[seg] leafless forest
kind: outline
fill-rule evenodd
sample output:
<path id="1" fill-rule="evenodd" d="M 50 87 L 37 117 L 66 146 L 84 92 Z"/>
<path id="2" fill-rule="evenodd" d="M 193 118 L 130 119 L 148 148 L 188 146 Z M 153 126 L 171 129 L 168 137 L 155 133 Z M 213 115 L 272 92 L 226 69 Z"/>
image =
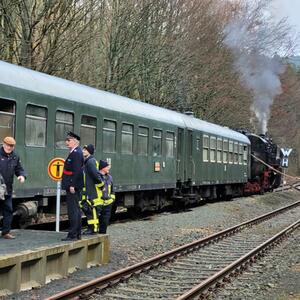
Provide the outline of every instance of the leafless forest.
<path id="1" fill-rule="evenodd" d="M 53 75 L 61 77 L 142 101 L 180 111 L 192 110 L 196 117 L 233 128 L 243 128 L 260 133 L 268 132 L 279 145 L 295 148 L 289 173 L 300 174 L 300 71 L 284 63 L 283 57 L 292 55 L 299 38 L 292 35 L 286 20 L 275 21 L 267 12 L 272 0 L 256 0 L 250 5 L 241 0 L 39 0 L 0 0 L 0 59 Z"/>

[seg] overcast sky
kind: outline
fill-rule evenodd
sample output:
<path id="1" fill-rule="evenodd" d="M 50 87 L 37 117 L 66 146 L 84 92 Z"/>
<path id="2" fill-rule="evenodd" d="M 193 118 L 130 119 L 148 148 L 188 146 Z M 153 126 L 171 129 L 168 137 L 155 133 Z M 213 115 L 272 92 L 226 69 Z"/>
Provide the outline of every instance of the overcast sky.
<path id="1" fill-rule="evenodd" d="M 273 0 L 273 4 L 272 4 L 274 16 L 280 19 L 287 17 L 288 18 L 287 20 L 288 22 L 293 28 L 294 33 L 299 33 L 300 35 L 300 0 Z M 299 55 L 300 53 L 300 49 L 298 48 L 297 54 Z"/>
<path id="2" fill-rule="evenodd" d="M 273 17 L 278 21 L 284 18 L 285 18 L 288 24 L 290 25 L 291 29 L 291 35 L 292 39 L 295 39 L 297 35 L 298 37 L 297 41 L 298 40 L 296 48 L 294 50 L 294 55 L 296 55 L 300 56 L 300 0 L 270 0 L 269 4 L 270 2 L 268 9 L 267 7 L 267 11 L 268 13 L 269 10 L 270 15 L 267 13 L 267 16 L 268 15 Z M 257 0 L 245 0 L 247 1 L 256 3 Z"/>
<path id="3" fill-rule="evenodd" d="M 288 22 L 293 26 L 295 26 L 295 31 L 296 29 L 299 33 L 300 31 L 300 0 L 273 0 L 274 14 L 279 18 L 288 17 Z"/>
<path id="4" fill-rule="evenodd" d="M 290 27 L 291 29 L 291 37 L 294 42 L 296 42 L 296 47 L 294 50 L 294 55 L 300 56 L 300 0 L 269 0 L 269 6 L 266 7 L 266 16 L 273 17 L 275 21 L 279 21 L 284 18 Z M 243 0 L 252 3 L 256 3 L 260 0 Z M 224 0 L 227 1 L 236 1 L 234 0 Z"/>

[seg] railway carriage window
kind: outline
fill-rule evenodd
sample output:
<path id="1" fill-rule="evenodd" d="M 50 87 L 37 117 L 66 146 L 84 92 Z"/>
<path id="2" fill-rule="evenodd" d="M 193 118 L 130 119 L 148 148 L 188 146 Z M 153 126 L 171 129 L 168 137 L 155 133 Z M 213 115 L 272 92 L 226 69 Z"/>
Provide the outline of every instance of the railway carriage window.
<path id="1" fill-rule="evenodd" d="M 154 129 L 153 132 L 153 156 L 160 156 L 162 153 L 162 131 L 160 130 Z"/>
<path id="2" fill-rule="evenodd" d="M 209 137 L 207 136 L 203 136 L 203 160 L 204 162 L 208 162 L 209 158 Z"/>
<path id="3" fill-rule="evenodd" d="M 229 154 L 228 159 L 229 163 L 233 163 L 233 142 L 231 141 L 229 141 Z"/>
<path id="4" fill-rule="evenodd" d="M 112 153 L 116 152 L 116 121 L 104 120 L 103 129 L 103 151 L 107 153 Z"/>
<path id="5" fill-rule="evenodd" d="M 147 155 L 148 153 L 149 135 L 149 129 L 145 127 L 139 126 L 138 129 L 138 142 L 137 140 L 138 154 L 141 155 Z"/>
<path id="6" fill-rule="evenodd" d="M 7 136 L 14 136 L 15 126 L 15 102 L 11 101 L 0 99 L 0 143 L 2 143 L 3 139 Z"/>
<path id="7" fill-rule="evenodd" d="M 217 162 L 220 163 L 222 162 L 222 139 L 218 138 L 217 141 Z"/>
<path id="8" fill-rule="evenodd" d="M 215 162 L 216 160 L 216 138 L 214 137 L 210 137 L 210 162 Z"/>
<path id="9" fill-rule="evenodd" d="M 96 145 L 96 129 L 97 119 L 94 117 L 83 115 L 81 119 L 81 126 L 80 130 L 81 144 L 84 145 L 91 144 Z"/>
<path id="10" fill-rule="evenodd" d="M 228 140 L 223 140 L 223 163 L 227 163 L 228 161 L 228 153 L 229 147 Z"/>
<path id="11" fill-rule="evenodd" d="M 47 110 L 46 108 L 33 105 L 29 105 L 26 107 L 25 136 L 25 144 L 28 146 L 37 146 L 42 147 L 46 145 L 46 139 L 47 117 Z"/>
<path id="12" fill-rule="evenodd" d="M 122 145 L 122 153 L 131 154 L 133 153 L 133 125 L 127 124 L 122 124 L 122 133 L 121 137 Z"/>
<path id="13" fill-rule="evenodd" d="M 175 134 L 172 132 L 168 132 L 167 130 L 166 135 L 166 156 L 169 157 L 174 157 L 174 148 Z"/>
<path id="14" fill-rule="evenodd" d="M 57 111 L 56 114 L 56 119 L 55 138 L 55 143 L 57 148 L 62 149 L 66 148 L 65 143 L 65 138 L 66 132 L 71 131 L 73 131 L 74 123 L 74 116 L 72 113 L 61 111 Z"/>
<path id="15" fill-rule="evenodd" d="M 238 143 L 234 143 L 234 164 L 237 164 L 238 163 L 238 159 L 239 147 Z"/>
<path id="16" fill-rule="evenodd" d="M 243 144 L 239 144 L 239 164 L 243 164 Z"/>
<path id="17" fill-rule="evenodd" d="M 244 165 L 247 165 L 248 155 L 248 148 L 245 144 L 243 147 L 243 159 Z"/>

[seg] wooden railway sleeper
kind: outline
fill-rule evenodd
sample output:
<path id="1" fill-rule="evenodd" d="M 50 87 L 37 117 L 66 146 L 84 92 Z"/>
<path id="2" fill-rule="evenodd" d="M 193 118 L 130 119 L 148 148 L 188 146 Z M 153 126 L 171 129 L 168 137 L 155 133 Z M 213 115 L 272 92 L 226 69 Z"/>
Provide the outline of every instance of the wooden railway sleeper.
<path id="1" fill-rule="evenodd" d="M 230 275 L 227 275 L 229 276 L 225 276 L 223 279 L 223 282 L 228 283 L 230 283 L 232 281 L 230 277 Z"/>
<path id="2" fill-rule="evenodd" d="M 239 274 L 243 273 L 243 271 L 247 269 L 249 265 L 253 260 L 252 260 L 249 255 L 249 262 L 245 263 L 246 262 L 241 263 L 243 264 L 239 266 L 238 265 L 236 270 L 232 270 L 233 275 L 223 274 L 226 276 L 235 276 Z M 188 247 L 184 246 L 177 248 L 176 251 L 172 250 L 170 254 L 173 258 L 182 256 L 182 254 L 177 251 L 182 250 L 186 253 L 190 253 L 190 251 L 187 251 Z M 268 252 L 271 247 L 268 247 L 269 249 L 262 251 L 258 252 L 257 253 L 255 249 L 255 253 L 252 253 L 256 259 L 260 259 L 262 257 Z M 211 240 L 212 240 L 218 236 L 211 235 L 213 236 L 208 237 L 209 240 L 203 240 L 197 241 L 197 245 L 200 241 L 206 245 L 207 245 L 211 244 Z M 134 275 L 135 274 L 139 274 L 144 271 L 142 270 L 132 270 Z M 120 279 L 116 279 L 113 283 L 109 283 L 109 286 L 116 283 L 120 282 Z M 276 238 L 286 238 L 287 234 L 283 236 L 283 234 L 282 234 Z M 156 260 L 155 265 L 156 266 L 162 264 Z M 264 219 L 265 216 L 260 216 L 260 220 Z M 141 267 L 139 263 L 135 268 L 140 267 Z M 164 257 L 165 261 L 168 261 L 167 257 Z M 264 246 L 269 246 L 267 245 L 271 242 L 267 241 L 269 242 Z M 251 221 L 246 221 L 248 222 L 253 221 L 255 220 L 249 220 Z M 223 234 L 223 235 L 226 234 L 226 230 Z M 132 267 L 128 269 L 133 269 L 133 267 Z M 235 229 L 234 227 L 230 229 Z M 239 230 L 234 230 L 237 231 L 241 231 Z M 190 245 L 188 246 L 192 246 L 194 245 Z M 237 263 L 239 263 L 238 260 Z M 246 224 L 241 224 L 244 225 Z M 232 271 L 228 272 L 229 273 Z"/>

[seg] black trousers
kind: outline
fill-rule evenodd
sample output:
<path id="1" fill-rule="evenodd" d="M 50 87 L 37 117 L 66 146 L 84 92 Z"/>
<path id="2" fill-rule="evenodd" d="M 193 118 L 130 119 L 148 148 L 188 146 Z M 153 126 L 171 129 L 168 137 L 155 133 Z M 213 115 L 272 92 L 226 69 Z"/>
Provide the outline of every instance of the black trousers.
<path id="1" fill-rule="evenodd" d="M 13 212 L 12 199 L 12 195 L 5 195 L 5 200 L 0 200 L 0 209 L 2 210 L 3 220 L 2 235 L 4 235 L 10 232 L 11 228 L 11 224 L 13 219 Z"/>
<path id="2" fill-rule="evenodd" d="M 99 233 L 104 234 L 106 233 L 110 218 L 111 214 L 111 211 L 113 203 L 112 203 L 108 205 L 103 206 L 105 205 L 96 206 L 97 212 L 99 219 Z"/>
<path id="3" fill-rule="evenodd" d="M 81 236 L 81 211 L 79 205 L 80 197 L 80 193 L 81 192 L 77 191 L 73 194 L 68 191 L 66 193 L 66 197 L 68 216 L 70 225 L 69 230 L 68 237 L 73 238 L 77 238 Z"/>

